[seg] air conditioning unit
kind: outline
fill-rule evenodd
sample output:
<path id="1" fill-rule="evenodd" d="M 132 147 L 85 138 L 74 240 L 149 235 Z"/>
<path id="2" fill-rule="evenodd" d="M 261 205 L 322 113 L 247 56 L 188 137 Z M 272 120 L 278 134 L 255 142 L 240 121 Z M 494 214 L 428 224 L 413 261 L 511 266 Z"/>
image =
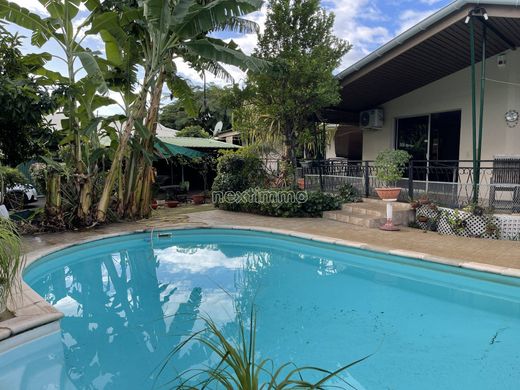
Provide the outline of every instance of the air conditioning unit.
<path id="1" fill-rule="evenodd" d="M 370 110 L 361 112 L 360 117 L 360 127 L 364 129 L 373 129 L 377 130 L 382 128 L 384 124 L 384 113 L 383 109 L 374 109 Z"/>

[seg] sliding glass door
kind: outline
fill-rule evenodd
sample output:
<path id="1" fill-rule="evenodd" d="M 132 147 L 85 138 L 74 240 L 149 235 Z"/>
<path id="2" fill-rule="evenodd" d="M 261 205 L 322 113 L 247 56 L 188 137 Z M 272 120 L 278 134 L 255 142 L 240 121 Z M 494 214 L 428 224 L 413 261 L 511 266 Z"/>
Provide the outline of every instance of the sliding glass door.
<path id="1" fill-rule="evenodd" d="M 461 111 L 448 112 L 405 118 L 396 119 L 396 148 L 404 150 L 410 153 L 417 169 L 414 170 L 414 179 L 419 180 L 446 182 L 452 182 L 457 180 L 456 174 L 458 165 L 455 161 L 459 159 L 461 116 Z"/>

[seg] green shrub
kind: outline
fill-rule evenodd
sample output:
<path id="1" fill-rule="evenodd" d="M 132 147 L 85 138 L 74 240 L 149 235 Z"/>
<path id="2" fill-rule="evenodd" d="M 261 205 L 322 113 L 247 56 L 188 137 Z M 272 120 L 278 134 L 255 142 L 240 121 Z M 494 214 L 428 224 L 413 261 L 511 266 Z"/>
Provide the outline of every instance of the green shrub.
<path id="1" fill-rule="evenodd" d="M 0 175 L 3 179 L 5 187 L 10 187 L 19 184 L 27 184 L 27 178 L 17 169 L 4 166 L 0 166 Z"/>
<path id="2" fill-rule="evenodd" d="M 43 163 L 35 163 L 30 166 L 29 171 L 32 179 L 39 194 L 46 194 L 46 175 L 47 165 Z"/>
<path id="3" fill-rule="evenodd" d="M 337 210 L 341 208 L 342 200 L 339 196 L 318 192 L 295 191 L 286 189 L 269 189 L 251 188 L 241 192 L 241 198 L 233 203 L 221 202 L 218 207 L 225 210 L 245 212 L 276 217 L 321 217 L 324 211 Z"/>
<path id="4" fill-rule="evenodd" d="M 192 125 L 194 126 L 188 126 L 183 128 L 182 130 L 178 131 L 177 136 L 180 137 L 204 138 L 210 138 L 210 134 L 206 131 L 200 126 L 196 125 Z"/>
<path id="5" fill-rule="evenodd" d="M 250 188 L 263 187 L 268 179 L 262 162 L 257 155 L 247 150 L 240 150 L 237 152 L 227 152 L 218 158 L 217 165 L 217 175 L 213 182 L 212 191 L 224 193 L 229 192 L 239 192 L 244 191 Z M 225 208 L 233 211 L 232 204 Z M 220 207 L 219 203 L 215 202 L 215 207 Z"/>
<path id="6" fill-rule="evenodd" d="M 353 185 L 349 183 L 345 183 L 338 188 L 338 193 L 340 198 L 343 203 L 348 203 L 359 202 L 360 198 L 359 194 L 357 190 Z"/>

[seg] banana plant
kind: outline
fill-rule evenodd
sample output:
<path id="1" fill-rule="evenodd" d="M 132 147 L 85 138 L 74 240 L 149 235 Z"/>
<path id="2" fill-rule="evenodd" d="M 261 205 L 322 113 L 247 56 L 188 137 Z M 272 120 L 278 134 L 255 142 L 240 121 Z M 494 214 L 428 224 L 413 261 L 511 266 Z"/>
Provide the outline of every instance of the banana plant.
<path id="1" fill-rule="evenodd" d="M 78 15 L 82 6 L 91 11 L 100 5 L 98 0 L 38 0 L 48 12 L 49 16 L 43 17 L 24 8 L 15 3 L 4 0 L 0 0 L 0 18 L 7 21 L 32 31 L 31 42 L 35 47 L 40 47 L 52 40 L 60 49 L 62 53 L 54 55 L 55 59 L 63 62 L 66 66 L 67 72 L 65 76 L 41 67 L 35 70 L 35 74 L 45 77 L 58 86 L 57 91 L 61 91 L 63 96 L 63 111 L 67 119 L 62 124 L 65 134 L 64 141 L 72 146 L 73 154 L 74 175 L 80 201 L 76 216 L 84 223 L 88 223 L 92 200 L 92 177 L 94 173 L 92 167 L 88 163 L 92 139 L 97 138 L 97 133 L 91 131 L 95 126 L 92 109 L 101 105 L 114 103 L 109 99 L 102 99 L 97 92 L 104 93 L 108 91 L 103 75 L 104 67 L 103 63 L 95 53 L 82 46 L 86 31 L 90 22 L 89 18 L 82 22 Z M 79 112 L 80 103 L 89 103 L 82 107 L 83 114 Z M 78 75 L 83 73 L 87 74 L 78 81 Z M 88 114 L 84 115 L 86 110 Z"/>
<path id="2" fill-rule="evenodd" d="M 93 20 L 91 32 L 100 34 L 105 41 L 107 57 L 117 58 L 117 51 L 128 46 L 128 36 L 125 31 L 137 31 L 139 48 L 142 57 L 139 64 L 144 70 L 144 79 L 138 96 L 134 101 L 111 166 L 97 209 L 97 222 L 104 222 L 121 164 L 128 153 L 128 145 L 134 129 L 141 140 L 141 155 L 126 168 L 133 170 L 124 176 L 132 177 L 135 172 L 137 178 L 124 189 L 134 199 L 122 208 L 130 209 L 127 215 L 139 214 L 144 217 L 149 211 L 149 201 L 151 184 L 153 180 L 153 170 L 150 159 L 145 157 L 153 148 L 160 99 L 165 81 L 170 87 L 183 82 L 177 77 L 173 59 L 180 58 L 188 60 L 195 59 L 201 63 L 207 63 L 209 70 L 223 70 L 219 63 L 235 65 L 245 70 L 249 69 L 260 70 L 267 66 L 267 62 L 247 56 L 232 44 L 208 37 L 209 33 L 223 30 L 248 31 L 257 29 L 255 24 L 241 17 L 246 14 L 258 10 L 262 4 L 261 0 L 216 0 L 202 4 L 196 0 L 180 0 L 176 2 L 165 0 L 144 0 L 139 8 L 128 8 L 120 12 L 104 12 Z M 148 93 L 152 97 L 146 118 L 145 116 Z"/>

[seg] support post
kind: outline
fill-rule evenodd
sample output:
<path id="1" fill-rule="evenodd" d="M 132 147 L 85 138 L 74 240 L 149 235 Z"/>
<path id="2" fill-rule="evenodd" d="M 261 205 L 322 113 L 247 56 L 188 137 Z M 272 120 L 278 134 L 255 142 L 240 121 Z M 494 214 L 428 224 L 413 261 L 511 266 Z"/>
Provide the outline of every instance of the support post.
<path id="1" fill-rule="evenodd" d="M 473 170 L 473 194 L 472 198 L 474 203 L 478 203 L 478 178 L 479 176 L 477 164 L 477 124 L 476 101 L 476 76 L 475 43 L 475 35 L 474 18 L 472 15 L 469 20 L 470 36 L 470 50 L 471 72 L 471 88 L 472 122 L 472 126 Z"/>
<path id="2" fill-rule="evenodd" d="M 323 176 L 323 173 L 322 171 L 324 162 L 323 160 L 318 160 L 319 177 L 320 189 L 323 193 L 324 189 Z"/>
<path id="3" fill-rule="evenodd" d="M 397 202 L 397 199 L 392 199 L 390 200 L 385 200 L 386 204 L 386 208 L 387 218 L 386 222 L 384 225 L 380 226 L 380 230 L 387 231 L 399 231 L 400 229 L 396 226 L 393 223 L 393 202 Z"/>
<path id="4" fill-rule="evenodd" d="M 365 194 L 365 198 L 369 198 L 370 194 L 370 178 L 369 167 L 369 163 L 370 162 L 366 161 L 364 163 L 364 182 Z"/>
<path id="5" fill-rule="evenodd" d="M 483 130 L 484 116 L 485 95 L 486 83 L 486 56 L 487 34 L 487 27 L 484 23 L 482 26 L 483 30 L 482 43 L 481 68 L 480 91 L 480 111 L 478 131 L 477 152 L 476 161 L 477 159 L 477 170 L 475 175 L 476 185 L 477 190 L 479 190 L 480 184 L 481 157 L 482 147 Z M 478 202 L 479 194 L 477 193 L 476 199 L 475 203 Z"/>
<path id="6" fill-rule="evenodd" d="M 414 199 L 414 177 L 413 168 L 414 170 L 413 160 L 410 160 L 409 162 L 408 173 L 408 187 L 409 197 L 412 202 Z"/>

